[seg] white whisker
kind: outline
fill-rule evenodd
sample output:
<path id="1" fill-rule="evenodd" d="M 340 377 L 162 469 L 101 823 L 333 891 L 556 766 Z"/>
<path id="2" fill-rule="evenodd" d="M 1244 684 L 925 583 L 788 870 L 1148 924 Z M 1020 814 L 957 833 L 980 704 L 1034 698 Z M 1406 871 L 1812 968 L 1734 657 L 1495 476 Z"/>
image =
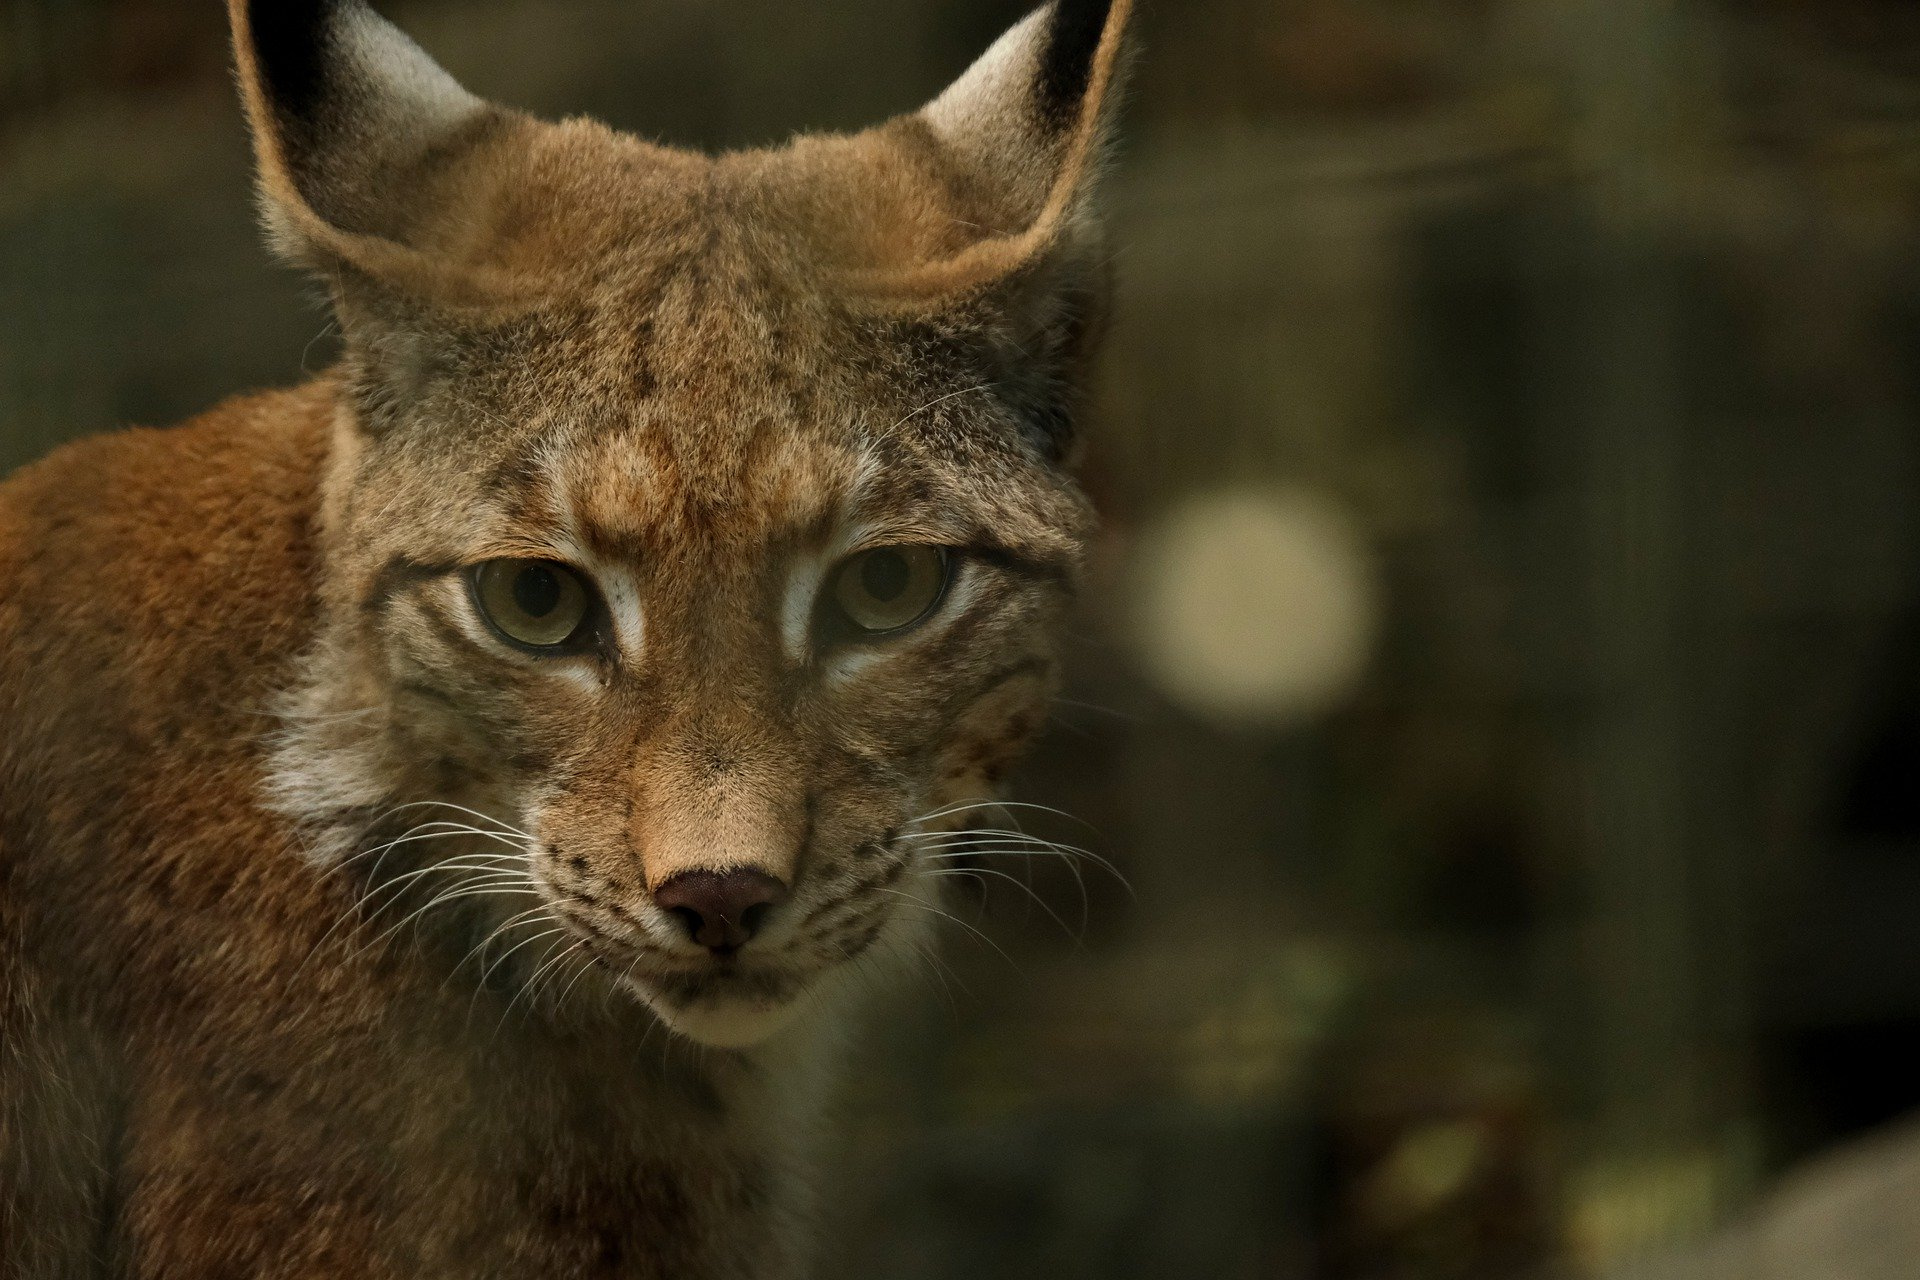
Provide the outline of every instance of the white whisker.
<path id="1" fill-rule="evenodd" d="M 938 916 L 948 920 L 978 937 L 1002 957 L 1019 973 L 1019 966 L 1008 953 L 981 930 L 948 912 L 914 895 L 905 892 L 883 888 L 874 888 L 871 892 L 902 898 Z"/>

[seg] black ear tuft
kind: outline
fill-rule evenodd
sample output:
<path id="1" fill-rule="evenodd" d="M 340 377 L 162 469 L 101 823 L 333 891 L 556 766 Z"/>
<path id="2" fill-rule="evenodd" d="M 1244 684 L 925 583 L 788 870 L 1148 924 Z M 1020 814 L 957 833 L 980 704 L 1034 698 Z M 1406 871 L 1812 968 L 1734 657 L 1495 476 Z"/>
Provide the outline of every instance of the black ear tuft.
<path id="1" fill-rule="evenodd" d="M 430 245 L 438 228 L 454 225 L 467 213 L 460 202 L 480 198 L 484 185 L 448 179 L 464 164 L 477 173 L 480 148 L 504 114 L 468 93 L 403 33 L 382 19 L 365 0 L 229 0 L 239 82 L 253 129 L 266 222 L 276 244 L 293 259 L 329 272 L 348 261 L 372 277 L 425 265 L 416 255 Z"/>
<path id="2" fill-rule="evenodd" d="M 1051 12 L 1035 79 L 1036 113 L 1042 124 L 1054 129 L 1067 129 L 1076 122 L 1091 82 L 1095 58 L 1107 26 L 1113 0 L 1056 0 Z"/>
<path id="3" fill-rule="evenodd" d="M 263 91 L 283 129 L 311 118 L 326 94 L 326 69 L 332 57 L 341 0 L 248 0 L 247 13 Z"/>
<path id="4" fill-rule="evenodd" d="M 958 251 L 887 278 L 884 288 L 901 295 L 954 293 L 1028 267 L 1044 257 L 1085 256 L 1097 238 L 1091 196 L 1115 112 L 1116 85 L 1125 67 L 1125 33 L 1134 0 L 1054 0 L 1018 22 L 915 118 L 963 177 L 951 190 L 954 222 L 987 229 L 988 235 Z"/>

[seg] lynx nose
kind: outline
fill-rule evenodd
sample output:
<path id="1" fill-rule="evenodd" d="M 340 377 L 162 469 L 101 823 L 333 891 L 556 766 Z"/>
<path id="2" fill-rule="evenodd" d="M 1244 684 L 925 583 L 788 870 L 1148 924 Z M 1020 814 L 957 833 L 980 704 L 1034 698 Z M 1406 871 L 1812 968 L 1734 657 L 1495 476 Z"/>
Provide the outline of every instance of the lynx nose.
<path id="1" fill-rule="evenodd" d="M 690 939 L 721 957 L 730 956 L 756 934 L 773 908 L 787 897 L 787 885 L 770 874 L 747 867 L 724 871 L 688 871 L 672 876 L 654 891 L 655 901 L 681 924 Z"/>

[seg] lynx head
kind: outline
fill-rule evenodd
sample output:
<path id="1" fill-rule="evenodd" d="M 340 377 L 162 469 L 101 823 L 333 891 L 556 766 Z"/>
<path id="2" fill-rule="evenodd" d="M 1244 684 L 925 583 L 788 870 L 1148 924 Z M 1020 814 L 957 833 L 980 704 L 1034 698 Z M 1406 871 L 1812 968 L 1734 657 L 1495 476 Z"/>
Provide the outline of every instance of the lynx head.
<path id="1" fill-rule="evenodd" d="M 277 247 L 327 280 L 347 344 L 324 504 L 323 630 L 273 760 L 274 801 L 314 833 L 313 850 L 380 894 L 413 879 L 484 906 L 497 937 L 557 938 L 695 1040 L 733 1046 L 762 1039 L 832 973 L 912 927 L 932 894 L 918 839 L 993 790 L 1004 765 L 1042 719 L 1053 676 L 1052 630 L 1072 587 L 1090 513 L 1071 476 L 1076 394 L 1103 283 L 1089 194 L 1110 107 L 1128 0 L 1061 0 L 1022 21 L 930 106 L 865 132 L 713 157 L 656 146 L 581 119 L 549 124 L 477 99 L 359 0 L 232 0 L 231 12 L 267 222 Z"/>

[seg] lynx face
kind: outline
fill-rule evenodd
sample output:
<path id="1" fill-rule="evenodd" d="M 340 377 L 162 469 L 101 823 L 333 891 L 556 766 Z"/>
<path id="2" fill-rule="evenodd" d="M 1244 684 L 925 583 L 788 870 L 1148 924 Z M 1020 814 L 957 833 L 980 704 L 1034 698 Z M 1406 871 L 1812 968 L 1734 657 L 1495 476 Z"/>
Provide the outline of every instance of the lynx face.
<path id="1" fill-rule="evenodd" d="M 702 1042 L 740 1046 L 768 1035 L 855 960 L 899 943 L 933 905 L 924 838 L 964 819 L 1044 716 L 1053 676 L 1052 632 L 1072 587 L 1089 511 L 1067 471 L 1074 392 L 1099 282 L 1083 195 L 1126 5 L 1068 4 L 1036 12 L 931 107 L 868 133 L 713 159 L 667 151 L 583 122 L 548 125 L 478 102 L 361 4 L 236 4 L 232 8 L 269 217 L 282 247 L 329 277 L 349 344 L 326 508 L 324 629 L 275 754 L 274 800 L 310 831 L 316 855 L 378 896 L 462 916 L 513 984 L 596 971 Z"/>

